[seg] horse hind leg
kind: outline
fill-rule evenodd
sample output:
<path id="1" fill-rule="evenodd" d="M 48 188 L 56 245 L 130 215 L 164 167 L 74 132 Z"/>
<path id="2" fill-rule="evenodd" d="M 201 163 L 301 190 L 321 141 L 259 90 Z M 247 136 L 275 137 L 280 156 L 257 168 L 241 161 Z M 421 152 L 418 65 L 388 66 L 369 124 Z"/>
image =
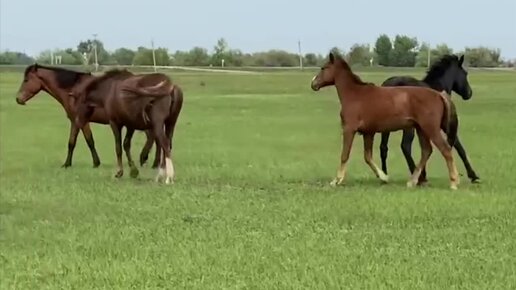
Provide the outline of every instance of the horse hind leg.
<path id="1" fill-rule="evenodd" d="M 419 128 L 416 129 L 421 149 L 421 158 L 419 164 L 415 168 L 408 182 L 407 183 L 407 187 L 413 187 L 417 185 L 419 181 L 420 176 L 427 163 L 427 162 L 430 157 L 432 153 L 432 146 L 430 140 L 425 133 Z"/>
<path id="2" fill-rule="evenodd" d="M 459 183 L 459 177 L 457 169 L 454 160 L 452 152 L 452 148 L 441 134 L 439 130 L 435 130 L 431 136 L 431 140 L 439 150 L 443 156 L 446 162 L 449 171 L 450 187 L 453 190 L 457 190 Z"/>
<path id="3" fill-rule="evenodd" d="M 162 150 L 161 159 L 161 165 L 158 171 L 158 175 L 155 180 L 159 181 L 164 175 L 165 179 L 165 183 L 169 184 L 173 183 L 174 175 L 174 168 L 173 163 L 171 159 L 170 152 L 170 142 L 165 133 L 164 126 L 164 121 L 155 121 L 153 126 L 155 138 L 156 138 L 159 145 L 159 149 Z"/>
<path id="4" fill-rule="evenodd" d="M 364 143 L 364 159 L 365 161 L 369 166 L 375 174 L 382 182 L 387 183 L 388 181 L 388 176 L 373 162 L 372 157 L 372 152 L 374 139 L 374 135 L 372 134 L 365 134 L 363 135 Z"/>

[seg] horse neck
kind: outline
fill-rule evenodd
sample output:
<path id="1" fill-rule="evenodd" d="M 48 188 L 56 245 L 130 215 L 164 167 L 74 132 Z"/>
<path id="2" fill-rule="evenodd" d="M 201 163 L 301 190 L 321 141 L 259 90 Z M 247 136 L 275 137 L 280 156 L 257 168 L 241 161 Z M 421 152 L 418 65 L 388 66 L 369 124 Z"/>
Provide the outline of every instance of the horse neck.
<path id="1" fill-rule="evenodd" d="M 53 76 L 52 76 L 50 71 L 46 72 L 48 73 L 42 74 L 40 76 L 41 81 L 42 79 L 43 85 L 43 90 L 53 97 L 55 99 L 68 111 L 70 103 L 69 101 L 68 90 L 59 86 L 59 85 Z"/>
<path id="2" fill-rule="evenodd" d="M 359 85 L 353 77 L 352 72 L 344 69 L 340 70 L 336 73 L 335 80 L 335 86 L 337 90 L 340 102 L 342 104 L 348 101 L 354 96 L 353 91 L 356 90 Z"/>
<path id="3" fill-rule="evenodd" d="M 447 70 L 447 71 L 438 77 L 430 77 L 427 75 L 422 81 L 429 85 L 432 89 L 439 91 L 445 91 L 449 94 L 451 94 L 453 86 L 453 80 L 449 75 L 449 70 Z"/>

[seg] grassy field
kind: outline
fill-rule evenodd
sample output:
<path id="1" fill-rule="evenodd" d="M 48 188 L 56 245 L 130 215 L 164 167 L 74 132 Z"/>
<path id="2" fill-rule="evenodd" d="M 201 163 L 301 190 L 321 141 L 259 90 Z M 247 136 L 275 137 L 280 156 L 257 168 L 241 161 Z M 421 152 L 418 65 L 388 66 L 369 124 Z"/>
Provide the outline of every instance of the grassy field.
<path id="1" fill-rule="evenodd" d="M 475 186 L 467 180 L 461 161 L 456 158 L 462 177 L 458 192 L 449 191 L 446 168 L 442 156 L 435 150 L 429 165 L 429 186 L 407 190 L 408 170 L 399 148 L 400 132 L 391 136 L 389 162 L 391 183 L 382 186 L 363 161 L 361 137 L 355 140 L 345 186 L 334 188 L 328 186 L 338 167 L 340 150 L 339 107 L 334 87 L 315 93 L 308 86 L 314 71 L 266 73 L 247 75 L 172 72 L 173 79 L 185 88 L 185 101 L 174 141 L 175 151 L 176 183 L 172 186 L 154 183 L 155 171 L 147 167 L 141 170 L 139 179 L 115 179 L 114 139 L 108 126 L 92 125 L 102 165 L 94 170 L 84 138 L 80 135 L 72 169 L 60 169 L 66 155 L 69 124 L 62 109 L 55 100 L 42 92 L 24 107 L 16 104 L 14 98 L 21 79 L 21 73 L 2 73 L 0 83 L 1 196 L 0 213 L 0 289 L 368 289 L 516 289 L 516 117 L 516 72 L 470 72 L 474 96 L 467 102 L 454 96 L 461 120 L 460 135 L 474 166 L 484 183 Z M 400 71 L 358 72 L 364 80 L 378 83 Z M 144 142 L 143 133 L 138 133 L 133 144 L 133 154 L 136 159 Z M 379 164 L 378 135 L 375 144 L 375 161 Z M 418 141 L 414 143 L 414 157 L 419 158 Z M 402 71 L 421 77 L 423 71 Z"/>

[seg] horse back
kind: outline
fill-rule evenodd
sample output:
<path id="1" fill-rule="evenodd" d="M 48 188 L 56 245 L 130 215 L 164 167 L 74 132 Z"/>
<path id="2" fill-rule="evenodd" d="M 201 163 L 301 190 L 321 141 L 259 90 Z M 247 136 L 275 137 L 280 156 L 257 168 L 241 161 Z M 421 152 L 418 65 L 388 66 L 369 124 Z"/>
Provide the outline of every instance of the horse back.
<path id="1" fill-rule="evenodd" d="M 424 87 L 428 87 L 428 85 L 424 82 L 413 77 L 407 76 L 396 76 L 386 79 L 382 84 L 382 86 L 386 87 L 399 86 L 413 86 Z"/>

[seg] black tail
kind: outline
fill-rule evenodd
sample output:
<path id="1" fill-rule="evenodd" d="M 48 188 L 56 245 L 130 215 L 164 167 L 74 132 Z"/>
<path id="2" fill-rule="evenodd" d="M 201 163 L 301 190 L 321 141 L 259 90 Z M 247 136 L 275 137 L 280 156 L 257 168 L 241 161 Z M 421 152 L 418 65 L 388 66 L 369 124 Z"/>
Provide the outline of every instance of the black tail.
<path id="1" fill-rule="evenodd" d="M 447 141 L 449 145 L 453 147 L 457 139 L 459 122 L 455 106 L 448 94 L 445 91 L 441 92 L 441 97 L 443 101 L 445 110 L 441 124 L 441 128 L 447 135 Z"/>

